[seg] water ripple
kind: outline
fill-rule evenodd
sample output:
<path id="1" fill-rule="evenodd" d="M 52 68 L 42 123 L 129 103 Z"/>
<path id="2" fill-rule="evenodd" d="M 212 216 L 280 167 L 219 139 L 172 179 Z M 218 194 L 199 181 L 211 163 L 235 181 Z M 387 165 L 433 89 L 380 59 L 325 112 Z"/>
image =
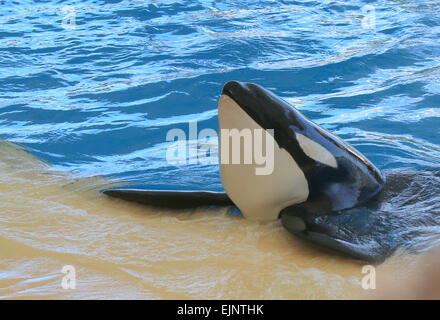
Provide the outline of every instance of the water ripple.
<path id="1" fill-rule="evenodd" d="M 184 128 L 188 121 L 198 120 L 201 128 L 217 129 L 216 102 L 223 83 L 231 79 L 259 82 L 290 101 L 312 119 L 349 140 L 382 168 L 403 166 L 438 168 L 438 141 L 440 48 L 436 41 L 440 32 L 439 5 L 435 0 L 415 3 L 386 0 L 372 2 L 356 1 L 305 1 L 300 3 L 293 1 L 191 1 L 105 1 L 99 0 L 71 1 L 68 8 L 62 3 L 26 0 L 22 2 L 2 1 L 0 56 L 0 137 L 24 145 L 55 168 L 76 172 L 82 176 L 109 175 L 140 184 L 151 182 L 166 168 L 163 151 L 167 131 L 173 128 Z M 375 24 L 373 28 L 363 26 L 367 8 L 375 12 Z M 76 22 L 73 28 L 65 25 L 67 15 L 73 7 Z M 172 172 L 177 169 L 184 177 L 186 168 L 168 168 Z M 195 165 L 198 170 L 212 170 Z M 192 183 L 182 178 L 180 184 Z"/>

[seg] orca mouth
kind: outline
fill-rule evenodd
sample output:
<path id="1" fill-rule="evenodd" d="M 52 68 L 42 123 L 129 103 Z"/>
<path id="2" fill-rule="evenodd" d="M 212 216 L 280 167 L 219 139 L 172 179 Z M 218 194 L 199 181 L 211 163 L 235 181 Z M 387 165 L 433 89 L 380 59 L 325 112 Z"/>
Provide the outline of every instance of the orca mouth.
<path id="1" fill-rule="evenodd" d="M 298 237 L 353 258 L 364 261 L 374 263 L 381 263 L 394 252 L 394 248 L 384 243 L 383 239 L 383 235 L 387 231 L 379 230 L 381 225 L 376 222 L 379 218 L 373 211 L 365 207 L 349 209 L 343 212 L 326 214 L 328 215 L 315 216 L 308 214 L 294 214 L 291 212 L 283 212 L 280 214 L 282 226 L 292 234 Z"/>

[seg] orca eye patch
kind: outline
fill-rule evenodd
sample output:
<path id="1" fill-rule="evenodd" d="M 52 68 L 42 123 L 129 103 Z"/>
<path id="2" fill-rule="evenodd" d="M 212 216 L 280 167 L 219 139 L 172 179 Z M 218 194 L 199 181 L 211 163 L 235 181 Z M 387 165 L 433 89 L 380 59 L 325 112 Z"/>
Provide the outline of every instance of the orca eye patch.
<path id="1" fill-rule="evenodd" d="M 296 133 L 296 137 L 299 144 L 302 149 L 306 155 L 314 160 L 334 168 L 337 168 L 337 162 L 335 157 L 324 147 L 316 142 L 305 136 L 299 133 Z"/>

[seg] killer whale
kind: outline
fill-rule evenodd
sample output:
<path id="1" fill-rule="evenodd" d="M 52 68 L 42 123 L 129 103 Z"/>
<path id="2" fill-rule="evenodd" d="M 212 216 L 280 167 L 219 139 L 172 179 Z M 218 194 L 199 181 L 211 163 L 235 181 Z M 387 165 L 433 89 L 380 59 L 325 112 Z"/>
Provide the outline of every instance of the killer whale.
<path id="1" fill-rule="evenodd" d="M 243 188 L 253 177 L 234 179 L 240 174 L 235 169 L 242 170 L 244 166 L 225 164 L 221 164 L 222 181 L 226 191 L 233 201 L 243 212 L 247 203 L 241 203 L 242 196 L 249 192 L 265 193 L 269 187 L 279 189 L 277 185 L 283 182 L 282 189 L 275 192 L 286 192 L 275 200 L 279 195 L 272 193 L 270 199 L 253 199 L 261 206 L 266 207 L 264 201 L 269 201 L 271 206 L 279 206 L 275 201 L 285 203 L 283 208 L 286 214 L 292 210 L 285 210 L 292 205 L 301 203 L 308 214 L 318 215 L 350 208 L 366 202 L 379 192 L 383 186 L 384 179 L 379 170 L 367 159 L 349 144 L 308 119 L 292 106 L 269 91 L 258 85 L 251 83 L 242 83 L 235 81 L 230 81 L 224 86 L 219 105 L 219 116 L 220 128 L 226 128 L 254 126 L 265 130 L 272 129 L 277 147 L 276 161 L 275 166 L 279 165 L 279 159 L 287 156 L 291 162 L 284 164 L 285 168 L 280 168 L 282 176 L 268 182 L 272 175 L 267 176 L 260 176 L 260 182 L 267 185 L 252 185 L 256 188 L 260 187 L 265 190 L 256 191 L 248 188 Z M 290 171 L 297 171 L 293 183 L 286 182 L 285 176 L 289 175 Z M 279 211 L 274 215 L 267 215 L 269 219 L 278 217 Z M 253 212 L 243 213 L 252 218 Z M 242 184 L 237 188 L 233 187 Z"/>
<path id="2" fill-rule="evenodd" d="M 252 175 L 255 164 L 220 164 L 221 179 L 226 193 L 206 190 L 190 190 L 184 191 L 170 190 L 111 189 L 103 190 L 106 195 L 150 205 L 182 209 L 200 206 L 215 205 L 236 205 L 246 218 L 264 220 L 281 219 L 282 224 L 290 233 L 318 244 L 362 260 L 373 261 L 383 260 L 385 254 L 366 252 L 362 246 L 341 237 L 334 230 L 329 230 L 321 217 L 336 216 L 347 213 L 377 197 L 385 183 L 384 176 L 367 158 L 349 144 L 305 117 L 294 107 L 268 90 L 256 84 L 233 81 L 229 81 L 223 88 L 219 101 L 219 128 L 224 129 L 233 129 L 258 128 L 266 131 L 271 130 L 275 146 L 275 173 L 265 176 Z"/>

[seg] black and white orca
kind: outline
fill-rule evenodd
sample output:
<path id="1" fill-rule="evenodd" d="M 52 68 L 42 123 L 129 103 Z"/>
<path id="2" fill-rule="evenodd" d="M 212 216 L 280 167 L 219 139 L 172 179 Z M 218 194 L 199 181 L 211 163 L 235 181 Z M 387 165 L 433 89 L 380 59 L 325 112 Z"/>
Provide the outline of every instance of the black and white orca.
<path id="1" fill-rule="evenodd" d="M 338 235 L 337 226 L 324 223 L 329 217 L 347 214 L 347 210 L 361 206 L 377 196 L 383 187 L 385 180 L 380 171 L 362 154 L 346 142 L 308 119 L 291 105 L 268 90 L 256 84 L 231 81 L 224 86 L 218 105 L 220 129 L 260 129 L 270 133 L 269 137 L 274 147 L 274 167 L 270 175 L 256 175 L 257 163 L 239 164 L 220 163 L 221 178 L 226 193 L 206 191 L 195 191 L 110 189 L 102 191 L 108 195 L 145 204 L 176 208 L 186 208 L 210 205 L 236 205 L 246 218 L 261 220 L 281 219 L 282 224 L 290 233 L 363 260 L 382 260 L 382 255 L 367 252 L 358 244 Z"/>

